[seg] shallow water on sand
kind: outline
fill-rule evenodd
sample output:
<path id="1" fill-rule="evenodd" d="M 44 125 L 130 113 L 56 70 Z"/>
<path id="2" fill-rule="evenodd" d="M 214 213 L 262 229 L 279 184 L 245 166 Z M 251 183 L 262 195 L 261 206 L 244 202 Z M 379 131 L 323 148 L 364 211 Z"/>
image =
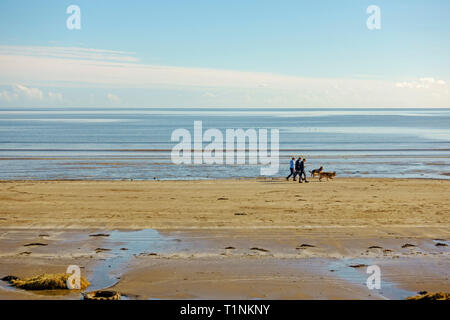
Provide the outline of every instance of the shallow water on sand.
<path id="1" fill-rule="evenodd" d="M 329 267 L 336 275 L 338 277 L 351 283 L 366 286 L 367 279 L 372 273 L 366 274 L 367 266 L 375 265 L 371 259 L 341 259 L 329 263 Z M 387 299 L 403 300 L 410 296 L 414 296 L 417 292 L 401 289 L 395 283 L 391 282 L 384 278 L 381 272 L 381 283 L 380 289 L 371 289 L 374 295 L 378 295 Z M 357 264 L 364 266 L 356 268 L 350 266 L 354 265 L 359 265 Z"/>
<path id="2" fill-rule="evenodd" d="M 90 291 L 97 290 L 110 287 L 119 281 L 120 276 L 124 273 L 127 267 L 127 263 L 135 256 L 146 254 L 155 254 L 161 252 L 170 252 L 176 250 L 184 250 L 187 246 L 184 242 L 182 245 L 180 240 L 169 236 L 164 236 L 157 231 L 152 229 L 146 229 L 135 231 L 123 231 L 115 230 L 109 233 L 109 236 L 104 239 L 104 245 L 107 257 L 95 266 L 89 279 L 91 283 Z"/>
<path id="3" fill-rule="evenodd" d="M 108 288 L 120 281 L 120 276 L 126 272 L 127 264 L 133 257 L 141 255 L 151 255 L 180 256 L 180 253 L 185 252 L 189 255 L 194 256 L 208 256 L 208 253 L 200 253 L 197 246 L 187 239 L 179 239 L 180 234 L 175 238 L 174 236 L 162 235 L 158 231 L 150 229 L 136 231 L 112 231 L 104 245 L 112 250 L 108 254 L 110 257 L 95 266 L 89 280 L 91 283 L 90 291 Z M 321 270 L 324 272 L 332 270 L 333 275 L 354 285 L 362 286 L 366 286 L 367 278 L 371 275 L 366 273 L 367 266 L 374 264 L 372 259 L 366 258 L 360 258 L 352 259 L 348 258 L 336 259 L 312 258 Z M 394 283 L 382 277 L 381 284 L 381 289 L 373 289 L 373 295 L 387 299 L 406 299 L 407 297 L 415 295 L 414 291 L 405 290 L 400 288 Z M 294 258 L 294 254 L 288 257 L 284 254 L 278 263 L 282 264 L 294 259 L 296 264 L 309 263 L 308 258 Z M 361 263 L 365 267 L 355 268 L 350 266 Z M 200 242 L 205 242 L 205 248 L 209 247 L 207 244 L 208 240 L 204 237 Z M 277 257 L 279 254 L 269 254 L 273 257 Z M 211 252 L 209 256 L 214 256 Z M 122 250 L 126 248 L 129 250 Z"/>
<path id="4" fill-rule="evenodd" d="M 445 268 L 448 263 L 448 246 L 434 246 L 438 243 L 449 244 L 447 239 L 425 239 L 415 242 L 414 249 L 400 249 L 405 239 L 379 239 L 380 247 L 384 242 L 397 250 L 388 256 L 376 251 L 361 259 L 354 255 L 367 253 L 366 247 L 372 240 L 364 240 L 360 247 L 353 249 L 351 255 L 335 253 L 337 247 L 346 247 L 345 242 L 337 242 L 334 247 L 304 234 L 297 239 L 295 234 L 276 235 L 271 232 L 253 234 L 218 231 L 160 231 L 149 229 L 136 231 L 102 230 L 65 231 L 45 230 L 7 230 L 2 233 L 0 239 L 2 245 L 6 244 L 9 250 L 2 253 L 8 261 L 2 271 L 3 275 L 15 274 L 17 264 L 28 274 L 33 275 L 38 262 L 41 267 L 39 272 L 52 273 L 48 265 L 55 261 L 58 268 L 77 263 L 85 267 L 82 272 L 92 284 L 87 291 L 110 288 L 119 282 L 126 288 L 124 299 L 153 296 L 155 288 L 141 288 L 141 292 L 135 292 L 128 278 L 122 281 L 121 277 L 143 268 L 147 271 L 139 275 L 145 284 L 151 276 L 152 268 L 169 266 L 174 270 L 186 271 L 185 276 L 194 282 L 203 276 L 196 273 L 222 273 L 233 277 L 233 270 L 245 271 L 239 279 L 245 284 L 251 277 L 267 281 L 268 287 L 260 287 L 264 294 L 270 298 L 270 279 L 279 277 L 288 281 L 311 278 L 320 287 L 331 285 L 339 298 L 339 290 L 345 290 L 350 298 L 375 299 L 403 299 L 416 293 L 402 288 L 416 288 L 423 291 L 423 284 L 411 282 L 415 270 L 427 271 L 423 278 L 426 284 L 438 288 L 444 288 L 448 272 Z M 368 290 L 365 283 L 370 274 L 366 274 L 367 266 L 375 264 L 381 267 L 381 290 Z M 162 281 L 175 281 L 175 286 L 165 292 L 157 290 L 156 297 L 163 298 L 172 294 L 172 290 L 179 288 L 187 289 L 185 282 L 177 282 L 176 274 L 168 273 Z M 64 291 L 31 292 L 35 297 L 52 295 L 67 299 L 77 299 L 81 294 Z M 20 254 L 27 242 L 36 241 L 37 237 L 49 245 L 30 248 L 31 254 L 25 256 Z M 0 290 L 20 292 L 4 282 L 0 282 Z M 315 245 L 296 247 L 306 239 Z M 194 269 L 179 270 L 188 264 Z M 224 263 L 228 266 L 225 271 L 220 269 Z M 200 294 L 192 297 L 209 298 Z M 319 293 L 316 298 L 327 297 Z M 363 266 L 354 268 L 358 263 Z"/>

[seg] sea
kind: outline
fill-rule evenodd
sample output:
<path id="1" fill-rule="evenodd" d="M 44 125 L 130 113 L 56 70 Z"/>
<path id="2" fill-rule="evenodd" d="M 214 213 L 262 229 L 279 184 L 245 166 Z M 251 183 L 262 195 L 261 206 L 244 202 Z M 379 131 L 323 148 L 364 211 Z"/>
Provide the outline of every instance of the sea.
<path id="1" fill-rule="evenodd" d="M 178 164 L 173 162 L 172 150 L 180 142 L 170 139 L 175 129 L 185 129 L 193 134 L 194 121 L 202 121 L 203 131 L 212 128 L 217 129 L 225 135 L 226 129 L 254 129 L 258 132 L 262 129 L 279 132 L 279 170 L 272 177 L 285 177 L 289 172 L 290 157 L 306 157 L 306 170 L 316 169 L 323 165 L 325 171 L 336 171 L 338 177 L 382 177 L 450 179 L 450 109 L 405 109 L 297 108 L 83 108 L 64 107 L 55 108 L 0 108 L 0 180 L 183 180 L 261 177 L 261 164 L 250 164 L 247 158 L 244 164 L 231 163 L 213 164 L 198 163 Z M 269 154 L 271 140 L 269 135 Z"/>

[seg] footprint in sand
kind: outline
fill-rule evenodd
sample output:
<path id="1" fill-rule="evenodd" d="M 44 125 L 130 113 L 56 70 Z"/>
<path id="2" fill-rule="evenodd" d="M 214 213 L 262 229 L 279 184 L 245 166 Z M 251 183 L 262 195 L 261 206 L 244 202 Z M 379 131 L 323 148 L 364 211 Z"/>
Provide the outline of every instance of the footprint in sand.
<path id="1" fill-rule="evenodd" d="M 111 235 L 104 233 L 100 233 L 96 234 L 88 235 L 91 237 L 108 237 Z"/>
<path id="2" fill-rule="evenodd" d="M 315 247 L 316 246 L 309 244 L 304 244 L 306 243 L 302 244 L 296 247 L 296 249 L 302 249 Z"/>
<path id="3" fill-rule="evenodd" d="M 152 253 L 141 253 L 137 256 L 155 256 L 159 255 L 155 252 L 150 252 Z"/>
<path id="4" fill-rule="evenodd" d="M 365 264 L 352 264 L 354 265 L 349 265 L 349 267 L 356 268 L 360 268 L 367 267 L 367 265 Z"/>
<path id="5" fill-rule="evenodd" d="M 29 243 L 22 246 L 28 247 L 35 246 L 46 246 L 49 244 L 43 243 Z"/>
<path id="6" fill-rule="evenodd" d="M 249 249 L 251 250 L 265 252 L 269 252 L 269 250 L 263 248 L 253 247 Z"/>

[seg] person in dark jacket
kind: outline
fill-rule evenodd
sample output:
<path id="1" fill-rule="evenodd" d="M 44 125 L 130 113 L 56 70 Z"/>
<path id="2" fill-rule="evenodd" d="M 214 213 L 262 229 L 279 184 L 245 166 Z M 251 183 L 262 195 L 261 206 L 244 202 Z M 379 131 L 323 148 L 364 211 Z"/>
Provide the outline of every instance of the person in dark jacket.
<path id="1" fill-rule="evenodd" d="M 302 161 L 301 160 L 302 158 L 300 157 L 296 160 L 295 165 L 295 170 L 294 177 L 294 181 L 296 181 L 296 176 L 299 175 L 300 171 L 300 165 Z"/>
<path id="2" fill-rule="evenodd" d="M 302 180 L 306 181 L 304 182 L 306 183 L 310 182 L 306 180 L 305 165 L 306 160 L 304 157 L 303 159 L 299 164 L 299 174 L 298 172 L 299 178 L 299 183 L 302 183 Z"/>

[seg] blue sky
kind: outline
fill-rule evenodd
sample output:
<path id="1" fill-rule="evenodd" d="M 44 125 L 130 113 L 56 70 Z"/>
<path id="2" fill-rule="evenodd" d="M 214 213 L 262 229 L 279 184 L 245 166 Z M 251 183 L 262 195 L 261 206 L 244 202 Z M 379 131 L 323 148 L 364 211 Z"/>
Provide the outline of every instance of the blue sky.
<path id="1" fill-rule="evenodd" d="M 342 107 L 450 107 L 450 1 L 389 0 L 247 1 L 109 1 L 99 0 L 45 1 L 1 0 L 0 5 L 0 106 L 199 106 Z M 81 30 L 67 30 L 66 25 L 66 8 L 73 3 L 81 8 Z M 378 5 L 381 10 L 381 30 L 369 30 L 366 26 L 368 5 Z"/>

